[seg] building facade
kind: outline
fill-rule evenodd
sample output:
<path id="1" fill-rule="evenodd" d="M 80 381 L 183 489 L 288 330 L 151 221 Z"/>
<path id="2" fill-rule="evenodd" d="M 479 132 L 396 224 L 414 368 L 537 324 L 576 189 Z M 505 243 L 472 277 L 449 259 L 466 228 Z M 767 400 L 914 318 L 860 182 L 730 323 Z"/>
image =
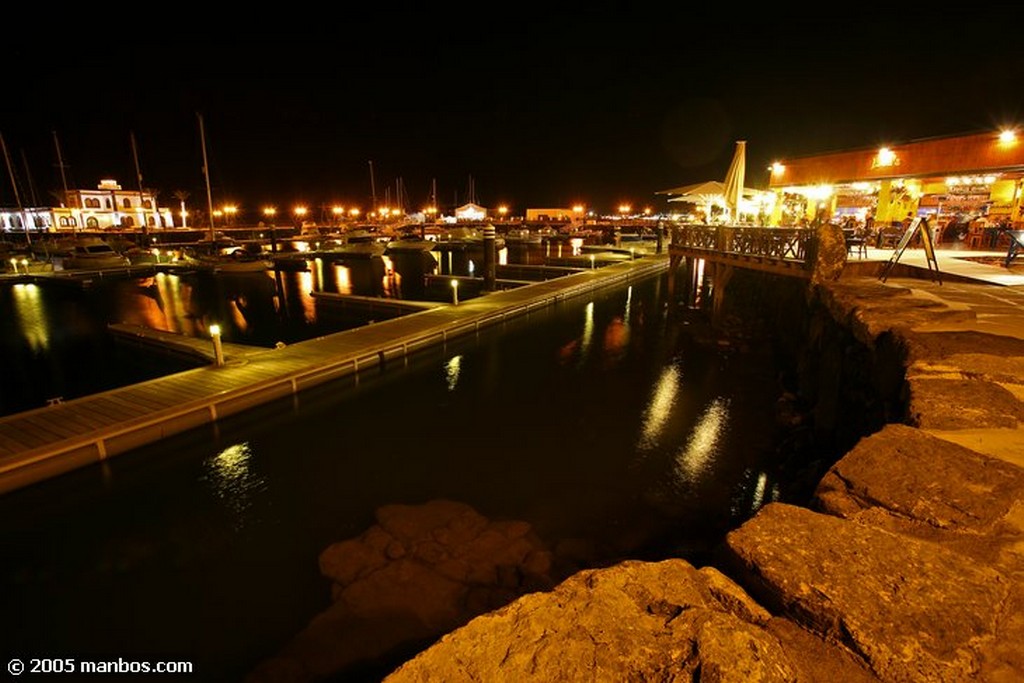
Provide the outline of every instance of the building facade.
<path id="1" fill-rule="evenodd" d="M 77 230 L 98 230 L 117 229 L 126 230 L 147 228 L 160 229 L 174 227 L 171 209 L 158 207 L 155 194 L 148 191 L 132 191 L 123 189 L 116 180 L 103 179 L 96 189 L 67 190 L 64 201 L 60 207 L 0 208 L 0 230 L 8 232 L 73 232 Z"/>
<path id="2" fill-rule="evenodd" d="M 771 224 L 792 224 L 815 219 L 855 219 L 863 222 L 869 215 L 876 224 L 898 223 L 908 217 L 923 216 L 940 229 L 947 225 L 979 220 L 995 225 L 1022 227 L 1021 195 L 1024 178 L 1024 143 L 1013 129 L 950 137 L 936 138 L 876 148 L 847 151 L 781 161 L 772 165 L 770 187 L 777 195 Z"/>

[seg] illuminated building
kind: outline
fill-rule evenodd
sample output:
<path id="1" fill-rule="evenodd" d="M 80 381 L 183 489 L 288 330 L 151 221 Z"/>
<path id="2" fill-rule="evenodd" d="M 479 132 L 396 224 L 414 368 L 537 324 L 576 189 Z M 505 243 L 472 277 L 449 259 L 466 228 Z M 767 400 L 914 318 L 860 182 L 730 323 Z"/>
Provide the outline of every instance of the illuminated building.
<path id="1" fill-rule="evenodd" d="M 899 221 L 908 215 L 928 217 L 941 226 L 958 217 L 982 216 L 990 223 L 1012 223 L 1021 228 L 1021 191 L 1024 174 L 1024 146 L 1015 131 L 1005 130 L 950 137 L 936 138 L 778 161 L 771 167 L 770 188 L 779 195 L 770 221 L 773 225 L 794 223 L 802 219 L 855 217 L 862 220 L 870 211 L 877 225 Z"/>

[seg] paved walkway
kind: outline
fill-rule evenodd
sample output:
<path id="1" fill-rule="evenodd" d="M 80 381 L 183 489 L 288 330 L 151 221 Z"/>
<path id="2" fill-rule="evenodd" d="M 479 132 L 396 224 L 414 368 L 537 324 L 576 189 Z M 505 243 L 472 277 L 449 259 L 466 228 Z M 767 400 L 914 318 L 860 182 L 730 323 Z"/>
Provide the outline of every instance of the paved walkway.
<path id="1" fill-rule="evenodd" d="M 460 303 L 436 308 L 259 353 L 249 353 L 231 358 L 220 368 L 212 365 L 66 402 L 0 418 L 0 493 L 51 477 L 271 401 L 297 394 L 304 389 L 386 363 L 455 338 L 579 295 L 664 272 L 668 266 L 668 254 L 627 260 L 510 290 L 496 292 Z"/>

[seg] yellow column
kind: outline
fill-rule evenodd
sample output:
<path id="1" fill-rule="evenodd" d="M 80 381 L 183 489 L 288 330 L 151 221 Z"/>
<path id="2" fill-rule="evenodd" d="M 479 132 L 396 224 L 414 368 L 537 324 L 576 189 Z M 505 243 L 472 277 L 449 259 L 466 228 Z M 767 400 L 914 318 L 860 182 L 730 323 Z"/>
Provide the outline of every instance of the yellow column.
<path id="1" fill-rule="evenodd" d="M 884 180 L 880 182 L 880 186 L 876 211 L 875 218 L 876 225 L 881 226 L 888 223 L 892 220 L 891 213 L 891 180 Z"/>
<path id="2" fill-rule="evenodd" d="M 780 189 L 775 191 L 776 199 L 768 222 L 769 226 L 776 227 L 780 225 L 781 221 L 783 205 L 783 193 Z"/>

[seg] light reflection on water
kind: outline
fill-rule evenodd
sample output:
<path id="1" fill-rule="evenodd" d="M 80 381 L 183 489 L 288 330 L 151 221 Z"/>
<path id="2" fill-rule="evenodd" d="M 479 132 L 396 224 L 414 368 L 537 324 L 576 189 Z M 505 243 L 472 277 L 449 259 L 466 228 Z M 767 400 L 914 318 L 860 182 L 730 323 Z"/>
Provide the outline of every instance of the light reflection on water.
<path id="1" fill-rule="evenodd" d="M 245 526 L 249 520 L 249 513 L 255 498 L 261 494 L 268 484 L 263 477 L 255 473 L 252 466 L 253 453 L 249 444 L 244 442 L 229 446 L 203 463 L 203 473 L 200 478 L 211 490 L 215 497 L 221 501 L 229 512 L 233 528 L 239 530 Z"/>
<path id="2" fill-rule="evenodd" d="M 14 309 L 16 314 L 21 322 L 21 330 L 26 344 L 33 352 L 43 352 L 49 347 L 49 339 L 47 311 L 40 295 L 39 287 L 34 284 L 15 284 L 12 289 Z"/>
<path id="3" fill-rule="evenodd" d="M 685 446 L 676 457 L 676 475 L 681 482 L 689 481 L 706 473 L 712 465 L 717 454 L 720 438 L 727 427 L 729 419 L 728 401 L 721 398 L 715 398 L 697 421 L 692 430 Z"/>
<path id="4" fill-rule="evenodd" d="M 655 386 L 650 400 L 644 412 L 642 420 L 642 428 L 639 445 L 643 449 L 651 449 L 657 447 L 659 436 L 672 413 L 680 385 L 680 372 L 674 364 L 664 368 Z"/>
<path id="5" fill-rule="evenodd" d="M 460 355 L 456 355 L 449 360 L 445 367 L 445 373 L 447 381 L 447 387 L 449 391 L 453 391 L 457 388 L 461 368 L 462 356 Z"/>

